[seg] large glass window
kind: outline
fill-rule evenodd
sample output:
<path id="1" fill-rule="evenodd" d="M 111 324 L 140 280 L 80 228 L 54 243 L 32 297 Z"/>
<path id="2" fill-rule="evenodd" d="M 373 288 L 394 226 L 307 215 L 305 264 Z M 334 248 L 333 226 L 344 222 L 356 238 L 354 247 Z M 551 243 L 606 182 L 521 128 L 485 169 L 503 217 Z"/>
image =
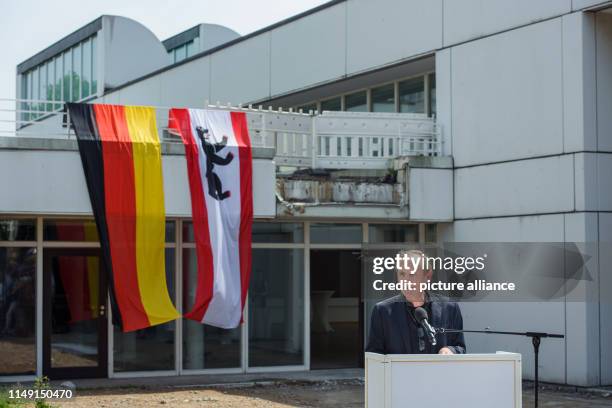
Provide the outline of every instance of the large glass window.
<path id="1" fill-rule="evenodd" d="M 183 369 L 237 368 L 241 366 L 241 327 L 229 330 L 214 327 L 191 320 L 183 319 Z M 197 284 L 197 257 L 195 248 L 185 248 L 183 252 L 183 312 L 188 312 L 194 304 Z"/>
<path id="2" fill-rule="evenodd" d="M 341 111 L 342 109 L 341 102 L 341 98 L 340 97 L 336 97 L 331 99 L 325 100 L 321 102 L 321 111 Z"/>
<path id="3" fill-rule="evenodd" d="M 0 375 L 34 374 L 36 370 L 36 347 L 35 326 L 36 318 L 35 307 L 36 303 L 35 299 L 36 287 L 35 280 L 36 272 L 36 248 L 0 248 Z"/>
<path id="4" fill-rule="evenodd" d="M 304 267 L 303 249 L 253 249 L 253 265 L 249 293 L 249 367 L 255 367 L 297 365 L 304 365 L 303 347 L 304 331 Z"/>
<path id="5" fill-rule="evenodd" d="M 389 84 L 376 88 L 372 89 L 372 112 L 395 112 L 396 110 L 395 105 L 394 84 Z"/>
<path id="6" fill-rule="evenodd" d="M 313 223 L 310 227 L 310 235 L 311 243 L 315 244 L 340 243 L 362 243 L 362 228 L 361 224 L 324 223 Z"/>
<path id="7" fill-rule="evenodd" d="M 113 355 L 115 372 L 164 370 L 175 370 L 175 333 L 176 321 L 171 321 L 167 323 L 131 332 L 123 333 L 115 325 L 113 338 L 114 346 Z M 175 248 L 166 248 L 166 279 L 170 296 L 174 302 L 175 296 L 174 286 L 175 256 Z"/>
<path id="8" fill-rule="evenodd" d="M 419 235 L 418 237 L 419 228 L 417 224 L 369 224 L 369 243 L 414 243 L 419 241 Z"/>
<path id="9" fill-rule="evenodd" d="M 368 112 L 367 99 L 367 91 L 361 91 L 345 96 L 345 110 L 347 111 L 364 112 Z"/>
<path id="10" fill-rule="evenodd" d="M 418 77 L 399 82 L 399 102 L 400 112 L 407 113 L 425 113 L 424 83 L 424 77 Z"/>

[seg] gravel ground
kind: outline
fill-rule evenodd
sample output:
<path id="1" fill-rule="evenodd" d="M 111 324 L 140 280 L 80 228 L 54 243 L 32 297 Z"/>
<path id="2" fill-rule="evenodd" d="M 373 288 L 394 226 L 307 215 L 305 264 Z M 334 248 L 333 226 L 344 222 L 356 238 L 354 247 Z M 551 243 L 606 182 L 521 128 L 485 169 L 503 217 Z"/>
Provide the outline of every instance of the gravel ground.
<path id="1" fill-rule="evenodd" d="M 353 382 L 328 384 L 306 384 L 300 383 L 257 385 L 248 387 L 192 389 L 174 389 L 158 390 L 138 389 L 77 391 L 77 397 L 71 400 L 50 402 L 57 407 L 82 408 L 103 407 L 107 408 L 126 407 L 134 408 L 163 406 L 187 408 L 198 407 L 217 407 L 221 408 L 248 407 L 318 407 L 322 408 L 333 407 L 364 407 L 363 385 Z"/>
<path id="2" fill-rule="evenodd" d="M 358 381 L 344 381 L 340 382 L 306 383 L 301 382 L 285 383 L 265 383 L 248 386 L 227 386 L 207 388 L 133 388 L 93 390 L 76 390 L 77 397 L 70 400 L 47 401 L 54 407 L 83 408 L 101 407 L 105 408 L 124 407 L 142 408 L 147 407 L 178 407 L 182 408 L 203 407 L 235 408 L 252 407 L 309 407 L 326 408 L 337 407 L 350 408 L 363 407 L 364 403 L 363 384 Z M 595 408 L 612 407 L 612 396 L 571 392 L 555 390 L 542 390 L 540 394 L 540 406 L 560 408 Z M 533 389 L 526 389 L 523 393 L 523 407 L 533 407 Z"/>

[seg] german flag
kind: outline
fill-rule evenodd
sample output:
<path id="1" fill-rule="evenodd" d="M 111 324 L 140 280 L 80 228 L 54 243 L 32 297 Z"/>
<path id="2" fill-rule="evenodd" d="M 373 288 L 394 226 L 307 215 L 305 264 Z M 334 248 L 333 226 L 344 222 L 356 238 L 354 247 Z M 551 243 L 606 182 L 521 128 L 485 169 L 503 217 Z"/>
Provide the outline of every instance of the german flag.
<path id="1" fill-rule="evenodd" d="M 109 277 L 114 323 L 119 325 L 125 333 L 174 320 L 179 316 L 170 299 L 165 276 L 165 215 L 160 143 L 157 130 L 154 108 L 107 105 L 74 104 L 70 103 L 68 109 L 71 122 L 77 136 L 78 146 L 101 244 L 103 263 Z"/>

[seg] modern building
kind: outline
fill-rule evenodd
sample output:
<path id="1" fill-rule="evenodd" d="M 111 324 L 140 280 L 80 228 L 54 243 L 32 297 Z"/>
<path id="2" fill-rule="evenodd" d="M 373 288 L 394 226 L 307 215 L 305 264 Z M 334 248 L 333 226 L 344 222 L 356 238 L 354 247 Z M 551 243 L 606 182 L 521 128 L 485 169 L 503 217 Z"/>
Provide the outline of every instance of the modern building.
<path id="1" fill-rule="evenodd" d="M 221 26 L 199 25 L 162 42 L 135 20 L 104 15 L 18 65 L 16 78 L 19 100 L 14 136 L 0 138 L 0 379 L 10 381 L 46 374 L 52 377 L 183 375 L 201 373 L 278 371 L 361 366 L 367 305 L 364 301 L 359 257 L 364 243 L 489 242 L 587 242 L 588 267 L 594 280 L 579 283 L 586 302 L 564 301 L 547 304 L 462 304 L 465 326 L 564 333 L 565 339 L 544 342 L 540 353 L 540 377 L 545 381 L 583 386 L 612 385 L 612 251 L 612 190 L 608 176 L 612 171 L 612 3 L 599 0 L 428 0 L 336 0 L 243 37 Z M 241 105 L 247 113 L 254 150 L 254 197 L 253 268 L 245 324 L 234 330 L 222 330 L 182 320 L 135 332 L 122 333 L 112 327 L 106 308 L 103 275 L 99 273 L 99 247 L 75 139 L 67 126 L 62 101 L 156 106 L 162 139 L 167 221 L 167 277 L 175 305 L 185 310 L 192 302 L 196 268 L 188 184 L 182 146 L 163 127 L 169 106 Z M 531 343 L 526 339 L 471 335 L 466 338 L 470 352 L 515 351 L 523 353 L 524 378 L 532 377 Z M 74 306 L 89 317 L 74 319 Z"/>

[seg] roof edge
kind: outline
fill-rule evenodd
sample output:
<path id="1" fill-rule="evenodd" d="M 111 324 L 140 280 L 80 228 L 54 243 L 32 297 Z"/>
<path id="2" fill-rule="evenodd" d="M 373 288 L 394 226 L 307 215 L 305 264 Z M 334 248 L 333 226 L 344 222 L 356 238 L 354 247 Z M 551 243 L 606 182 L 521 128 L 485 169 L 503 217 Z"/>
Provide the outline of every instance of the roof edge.
<path id="1" fill-rule="evenodd" d="M 332 7 L 338 4 L 344 3 L 348 0 L 332 0 L 318 6 L 283 20 L 230 41 L 220 45 L 196 54 L 185 59 L 158 69 L 142 76 L 126 82 L 120 85 L 104 90 L 105 94 L 119 90 L 136 83 L 172 69 L 200 58 L 208 56 L 214 53 L 275 29 L 328 8 Z"/>

